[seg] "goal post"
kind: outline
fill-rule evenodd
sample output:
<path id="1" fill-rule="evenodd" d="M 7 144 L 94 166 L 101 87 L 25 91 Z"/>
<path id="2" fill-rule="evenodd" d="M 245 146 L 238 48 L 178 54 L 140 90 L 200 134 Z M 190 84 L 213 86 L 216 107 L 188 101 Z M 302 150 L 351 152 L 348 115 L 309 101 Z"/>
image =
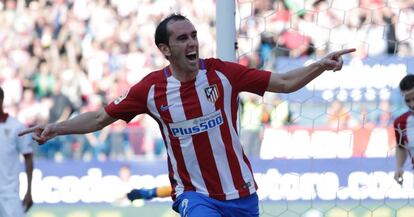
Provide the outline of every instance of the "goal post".
<path id="1" fill-rule="evenodd" d="M 221 59 L 227 61 L 235 62 L 236 60 L 235 46 L 236 40 L 236 34 L 235 17 L 236 9 L 235 0 L 217 0 L 216 3 L 216 41 L 217 39 L 216 48 L 216 56 Z"/>

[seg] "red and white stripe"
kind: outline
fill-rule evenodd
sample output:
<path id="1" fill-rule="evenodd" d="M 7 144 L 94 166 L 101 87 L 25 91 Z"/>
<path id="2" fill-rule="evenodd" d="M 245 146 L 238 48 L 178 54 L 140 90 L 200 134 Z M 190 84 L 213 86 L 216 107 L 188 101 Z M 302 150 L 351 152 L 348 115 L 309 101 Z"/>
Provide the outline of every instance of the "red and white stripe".
<path id="1" fill-rule="evenodd" d="M 149 114 L 159 123 L 166 146 L 168 157 L 169 174 L 173 188 L 173 199 L 185 191 L 195 191 L 220 200 L 234 199 L 250 195 L 256 191 L 256 185 L 250 163 L 244 154 L 238 137 L 237 126 L 238 95 L 240 91 L 247 91 L 262 94 L 270 77 L 270 72 L 249 69 L 233 63 L 227 63 L 214 59 L 210 59 L 205 61 L 207 67 L 199 70 L 195 81 L 181 82 L 175 79 L 167 68 L 152 73 L 131 88 L 127 96 L 104 108 L 110 116 L 128 121 L 138 114 L 145 113 Z M 197 127 L 199 123 L 212 118 L 219 117 L 221 122 L 204 130 L 193 131 L 189 134 L 177 133 L 173 134 L 172 130 L 177 130 L 176 126 Z M 214 100 L 207 96 L 206 88 L 214 87 L 215 95 Z"/>
<path id="2" fill-rule="evenodd" d="M 232 89 L 230 83 L 221 72 L 211 73 L 207 76 L 206 70 L 200 70 L 194 83 L 186 83 L 183 85 L 172 76 L 169 76 L 164 85 L 155 85 L 150 89 L 147 102 L 149 110 L 158 120 L 162 127 L 163 134 L 166 140 L 168 156 L 170 157 L 173 173 L 173 177 L 177 181 L 177 185 L 174 189 L 177 195 L 186 190 L 193 190 L 221 200 L 238 198 L 241 196 L 249 195 L 255 191 L 254 179 L 251 171 L 244 159 L 243 152 L 235 130 L 232 123 L 235 113 L 232 108 L 237 107 L 235 99 L 232 100 Z M 171 136 L 168 128 L 168 124 L 163 120 L 171 120 L 172 123 L 203 116 L 214 112 L 221 109 L 226 120 L 220 127 L 207 132 L 181 138 L 175 138 Z M 205 94 L 204 89 L 210 85 L 209 80 L 218 81 L 218 88 L 220 93 L 222 93 L 222 98 L 219 98 L 215 105 L 209 101 Z M 166 113 L 159 110 L 161 105 L 169 105 L 170 107 Z M 250 187 L 244 191 L 243 186 L 247 182 L 251 183 Z M 166 96 L 164 97 L 154 97 L 156 96 Z"/>
<path id="3" fill-rule="evenodd" d="M 406 147 L 412 159 L 413 167 L 414 165 L 414 115 L 409 111 L 405 113 L 396 118 L 394 122 L 394 127 L 397 143 L 398 145 L 402 145 Z"/>

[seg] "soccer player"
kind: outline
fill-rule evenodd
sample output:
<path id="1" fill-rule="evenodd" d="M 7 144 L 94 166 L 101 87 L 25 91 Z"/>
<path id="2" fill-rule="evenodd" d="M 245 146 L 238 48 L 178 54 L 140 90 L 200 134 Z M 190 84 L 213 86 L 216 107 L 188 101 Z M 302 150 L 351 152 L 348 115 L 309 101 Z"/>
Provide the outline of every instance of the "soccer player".
<path id="1" fill-rule="evenodd" d="M 30 136 L 19 137 L 17 134 L 25 128 L 23 124 L 19 122 L 16 118 L 12 117 L 5 113 L 3 108 L 4 92 L 0 86 L 0 217 L 23 217 L 33 204 L 31 193 L 31 187 L 33 167 L 33 161 L 31 141 Z M 27 176 L 28 187 L 23 202 L 20 200 L 19 191 L 20 154 L 22 154 L 24 158 L 25 168 Z"/>
<path id="2" fill-rule="evenodd" d="M 404 172 L 403 167 L 408 155 L 410 156 L 413 167 L 414 165 L 414 102 L 414 74 L 409 74 L 404 77 L 400 82 L 399 87 L 402 94 L 405 102 L 408 107 L 408 111 L 396 118 L 393 125 L 395 133 L 396 141 L 396 168 L 394 178 L 399 184 L 403 184 L 403 174 Z"/>
<path id="3" fill-rule="evenodd" d="M 243 151 L 237 132 L 237 123 L 238 97 L 239 93 L 245 91 L 261 95 L 266 91 L 288 93 L 298 90 L 327 70 L 341 70 L 343 63 L 341 56 L 355 51 L 355 49 L 346 49 L 331 53 L 313 64 L 284 73 L 275 73 L 245 67 L 238 64 L 213 58 L 203 59 L 199 58 L 199 47 L 196 28 L 187 18 L 179 14 L 172 14 L 159 23 L 155 32 L 155 44 L 170 63 L 165 68 L 152 72 L 130 88 L 129 91 L 98 111 L 84 113 L 66 121 L 35 126 L 22 131 L 21 135 L 33 132 L 32 138 L 41 144 L 59 135 L 90 133 L 101 129 L 119 119 L 128 122 L 137 115 L 147 113 L 158 122 L 167 149 L 169 176 L 172 189 L 173 209 L 182 215 L 190 217 L 199 216 L 259 216 L 257 189 L 250 163 Z"/>

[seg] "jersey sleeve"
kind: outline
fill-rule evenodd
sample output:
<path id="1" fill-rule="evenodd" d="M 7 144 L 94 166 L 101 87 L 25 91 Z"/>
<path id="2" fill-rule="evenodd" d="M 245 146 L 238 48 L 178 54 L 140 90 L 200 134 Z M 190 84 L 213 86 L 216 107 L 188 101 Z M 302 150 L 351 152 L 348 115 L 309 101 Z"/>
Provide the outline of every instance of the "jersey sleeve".
<path id="1" fill-rule="evenodd" d="M 148 86 L 145 81 L 145 78 L 138 83 L 133 86 L 127 91 L 109 104 L 104 108 L 108 115 L 116 119 L 121 119 L 129 123 L 135 116 L 139 114 L 146 113 L 147 111 L 146 101 L 148 92 Z"/>
<path id="2" fill-rule="evenodd" d="M 267 88 L 270 80 L 271 72 L 269 71 L 255 69 L 246 67 L 237 63 L 222 61 L 218 59 L 208 59 L 214 64 L 216 69 L 221 72 L 225 74 L 228 79 L 230 80 L 231 84 L 234 88 L 240 92 L 246 91 L 260 95 L 263 95 Z"/>

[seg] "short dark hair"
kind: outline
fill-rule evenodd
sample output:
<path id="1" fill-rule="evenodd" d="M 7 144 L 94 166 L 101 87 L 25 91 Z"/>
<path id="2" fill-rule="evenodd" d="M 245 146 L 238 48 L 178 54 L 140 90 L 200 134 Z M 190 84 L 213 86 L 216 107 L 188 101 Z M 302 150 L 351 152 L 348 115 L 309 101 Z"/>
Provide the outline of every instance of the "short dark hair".
<path id="1" fill-rule="evenodd" d="M 162 43 L 168 45 L 169 45 L 169 34 L 167 29 L 167 25 L 170 21 L 187 20 L 188 20 L 186 17 L 180 14 L 177 14 L 173 13 L 175 14 L 170 14 L 170 15 L 160 22 L 156 29 L 155 34 L 155 43 L 157 47 Z"/>
<path id="2" fill-rule="evenodd" d="M 409 74 L 405 76 L 400 82 L 399 87 L 401 91 L 407 91 L 412 89 L 413 87 L 414 89 L 414 74 Z"/>

